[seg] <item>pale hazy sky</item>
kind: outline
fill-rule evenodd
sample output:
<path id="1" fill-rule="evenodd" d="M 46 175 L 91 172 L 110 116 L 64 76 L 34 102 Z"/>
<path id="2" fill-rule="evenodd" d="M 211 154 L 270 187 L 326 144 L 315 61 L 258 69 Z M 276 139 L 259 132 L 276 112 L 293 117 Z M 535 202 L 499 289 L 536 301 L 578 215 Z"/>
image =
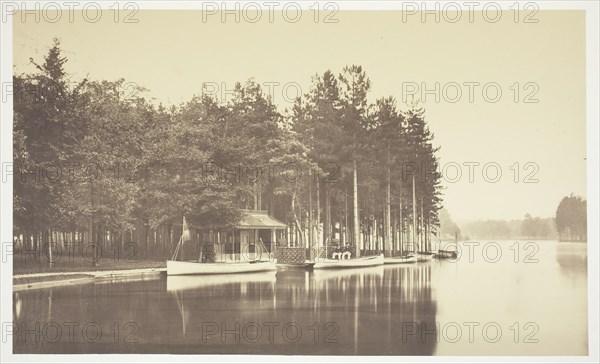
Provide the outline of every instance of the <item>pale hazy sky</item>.
<path id="1" fill-rule="evenodd" d="M 528 212 L 536 216 L 553 216 L 562 196 L 572 193 L 586 196 L 585 85 L 585 14 L 581 11 L 541 11 L 535 16 L 540 22 L 533 24 L 515 23 L 508 12 L 498 23 L 487 23 L 478 16 L 472 24 L 464 15 L 459 23 L 422 23 L 415 18 L 403 23 L 400 12 L 338 12 L 338 24 L 315 23 L 307 11 L 298 23 L 286 23 L 277 13 L 272 24 L 266 15 L 257 23 L 227 21 L 223 24 L 216 15 L 204 21 L 200 12 L 166 11 L 139 11 L 137 24 L 114 23 L 109 13 L 96 23 L 87 23 L 77 16 L 72 24 L 66 15 L 57 23 L 26 21 L 14 18 L 14 57 L 17 72 L 29 71 L 29 57 L 40 60 L 51 44 L 53 37 L 58 37 L 69 60 L 67 69 L 77 79 L 87 75 L 94 79 L 114 80 L 121 78 L 149 88 L 148 95 L 166 104 L 178 104 L 202 93 L 202 83 L 215 83 L 228 89 L 236 82 L 253 77 L 264 86 L 275 81 L 273 98 L 282 111 L 291 105 L 281 93 L 286 83 L 289 97 L 295 96 L 297 84 L 306 92 L 312 75 L 330 69 L 338 74 L 346 64 L 362 64 L 372 82 L 371 100 L 391 94 L 401 102 L 411 82 L 433 89 L 437 81 L 448 96 L 436 102 L 431 94 L 423 104 L 430 127 L 434 133 L 442 164 L 455 163 L 462 166 L 462 179 L 453 183 L 456 169 L 448 168 L 444 194 L 445 204 L 455 220 L 486 218 L 519 218 Z M 503 173 L 498 183 L 484 181 L 481 167 L 490 162 L 498 163 Z M 484 100 L 481 86 L 497 82 L 502 92 L 501 99 L 495 103 Z M 529 161 L 540 167 L 534 177 L 538 183 L 524 183 L 525 178 L 534 168 L 523 169 Z M 468 178 L 468 162 L 478 162 L 472 184 Z M 463 96 L 453 104 L 456 89 L 451 82 L 459 83 Z M 534 91 L 539 103 L 523 103 L 524 98 Z M 478 82 L 474 89 L 473 102 L 469 102 L 469 88 L 465 83 Z M 515 104 L 512 84 L 520 84 L 519 102 Z M 519 182 L 515 182 L 512 167 L 517 161 L 520 167 Z M 495 98 L 494 88 L 489 88 L 487 97 Z M 523 88 L 527 82 L 535 83 L 537 88 Z M 489 179 L 495 176 L 494 169 L 489 169 Z"/>

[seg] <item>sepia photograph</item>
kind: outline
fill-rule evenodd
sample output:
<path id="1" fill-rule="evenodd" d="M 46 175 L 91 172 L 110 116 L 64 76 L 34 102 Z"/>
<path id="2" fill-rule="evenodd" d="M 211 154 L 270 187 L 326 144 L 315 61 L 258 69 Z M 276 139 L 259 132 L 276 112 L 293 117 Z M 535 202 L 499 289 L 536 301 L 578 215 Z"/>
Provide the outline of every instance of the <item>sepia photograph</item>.
<path id="1" fill-rule="evenodd" d="M 2 1 L 1 6 L 1 164 L 1 361 L 6 363 L 103 362 L 358 362 L 598 362 L 598 271 L 599 3 L 548 1 L 447 2 L 262 1 Z"/>

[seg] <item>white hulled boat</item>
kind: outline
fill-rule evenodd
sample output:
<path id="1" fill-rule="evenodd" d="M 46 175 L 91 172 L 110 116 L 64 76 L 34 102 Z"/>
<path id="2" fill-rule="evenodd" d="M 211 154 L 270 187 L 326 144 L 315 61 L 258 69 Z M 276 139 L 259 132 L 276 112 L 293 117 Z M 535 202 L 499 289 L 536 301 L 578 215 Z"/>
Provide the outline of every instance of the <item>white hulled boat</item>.
<path id="1" fill-rule="evenodd" d="M 244 273 L 220 275 L 209 275 L 203 276 L 200 280 L 193 276 L 185 275 L 167 276 L 167 291 L 174 291 L 193 290 L 201 288 L 230 284 L 251 283 L 276 283 L 276 271 L 268 271 L 266 272 L 252 273 L 250 274 Z"/>
<path id="2" fill-rule="evenodd" d="M 263 261 L 249 262 L 223 263 L 205 263 L 194 261 L 177 261 L 169 260 L 167 263 L 167 275 L 188 275 L 211 274 L 229 274 L 242 273 L 261 272 L 277 270 L 276 264 L 273 262 L 261 262 Z"/>
<path id="3" fill-rule="evenodd" d="M 416 258 L 418 262 L 423 262 L 432 260 L 435 255 L 435 253 L 433 252 L 424 251 L 420 251 L 416 253 Z"/>
<path id="4" fill-rule="evenodd" d="M 389 264 L 405 264 L 416 263 L 417 261 L 417 257 L 416 255 L 412 253 L 407 253 L 409 254 L 399 255 L 401 256 L 388 257 L 384 258 L 384 264 L 388 265 Z"/>
<path id="5" fill-rule="evenodd" d="M 199 257 L 197 260 L 177 260 L 183 243 L 191 240 L 191 234 L 187 223 L 185 217 L 183 219 L 183 227 L 181 237 L 171 259 L 167 261 L 167 276 L 188 275 L 204 275 L 237 274 L 276 271 L 277 267 L 272 255 L 259 237 L 259 247 L 261 251 L 267 253 L 268 257 L 261 259 L 261 254 L 248 253 L 248 248 L 251 234 L 260 229 L 271 229 L 273 238 L 275 229 L 282 229 L 286 225 L 272 218 L 262 211 L 246 211 L 244 217 L 237 228 L 240 230 L 238 239 L 240 239 L 240 245 L 235 252 L 226 254 L 222 252 L 221 246 L 219 249 L 219 260 L 216 262 L 202 262 Z"/>
<path id="6" fill-rule="evenodd" d="M 313 269 L 345 269 L 350 268 L 369 267 L 381 265 L 384 263 L 384 255 L 380 254 L 382 255 L 347 259 L 325 259 L 315 262 Z"/>

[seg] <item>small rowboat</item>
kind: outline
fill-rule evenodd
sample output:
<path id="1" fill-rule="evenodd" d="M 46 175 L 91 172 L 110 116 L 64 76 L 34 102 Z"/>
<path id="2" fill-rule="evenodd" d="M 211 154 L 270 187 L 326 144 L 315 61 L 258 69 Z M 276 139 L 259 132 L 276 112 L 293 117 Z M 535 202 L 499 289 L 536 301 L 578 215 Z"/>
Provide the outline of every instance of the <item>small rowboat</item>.
<path id="1" fill-rule="evenodd" d="M 384 259 L 384 264 L 388 265 L 389 264 L 403 264 L 416 263 L 417 259 L 416 255 L 412 254 L 406 254 L 404 255 L 392 257 L 388 257 Z"/>
<path id="2" fill-rule="evenodd" d="M 417 262 L 423 262 L 433 260 L 431 259 L 435 256 L 435 252 L 419 251 L 421 252 L 417 252 L 416 258 L 417 256 Z"/>
<path id="3" fill-rule="evenodd" d="M 167 275 L 192 275 L 215 274 L 226 274 L 241 273 L 260 272 L 277 270 L 276 264 L 273 262 L 250 262 L 228 263 L 207 263 L 169 260 L 167 263 Z"/>
<path id="4" fill-rule="evenodd" d="M 384 258 L 383 253 L 382 255 L 348 259 L 342 259 L 338 260 L 332 259 L 327 259 L 318 261 L 314 264 L 313 269 L 345 269 L 350 268 L 369 267 L 381 265 L 384 263 Z"/>

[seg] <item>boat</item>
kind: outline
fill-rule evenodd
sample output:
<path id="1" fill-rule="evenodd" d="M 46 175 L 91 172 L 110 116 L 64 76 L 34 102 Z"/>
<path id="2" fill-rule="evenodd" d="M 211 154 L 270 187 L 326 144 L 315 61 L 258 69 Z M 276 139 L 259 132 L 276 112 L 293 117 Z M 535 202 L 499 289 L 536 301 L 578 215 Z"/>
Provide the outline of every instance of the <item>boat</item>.
<path id="1" fill-rule="evenodd" d="M 417 256 L 414 254 L 405 254 L 400 256 L 388 257 L 384 258 L 384 264 L 388 265 L 389 264 L 405 264 L 416 263 L 417 261 Z"/>
<path id="2" fill-rule="evenodd" d="M 167 276 L 167 291 L 171 292 L 178 291 L 193 290 L 202 288 L 226 285 L 231 284 L 260 283 L 269 283 L 274 284 L 276 281 L 276 271 L 268 271 L 264 272 L 252 273 L 250 274 L 244 273 L 220 275 L 208 275 L 200 278 L 188 275 Z"/>
<path id="3" fill-rule="evenodd" d="M 326 259 L 318 261 L 313 265 L 313 269 L 345 269 L 352 268 L 369 267 L 381 265 L 384 263 L 384 255 L 380 254 L 382 255 L 347 259 Z"/>
<path id="4" fill-rule="evenodd" d="M 199 257 L 197 260 L 177 260 L 182 244 L 186 241 L 191 241 L 189 228 L 184 215 L 182 226 L 182 234 L 172 256 L 171 260 L 167 260 L 167 276 L 186 275 L 200 275 L 223 274 L 234 274 L 259 272 L 276 271 L 276 261 L 255 259 L 233 262 L 202 262 Z M 266 251 L 261 239 L 260 241 L 263 249 Z"/>
<path id="5" fill-rule="evenodd" d="M 306 261 L 302 263 L 277 263 L 276 265 L 278 269 L 309 269 L 313 267 L 315 263 L 315 262 L 307 260 L 308 261 Z"/>
<path id="6" fill-rule="evenodd" d="M 443 246 L 440 239 L 439 245 L 438 252 L 436 256 L 437 258 L 442 259 L 457 259 L 458 257 L 458 248 L 459 250 L 458 241 L 458 235 L 456 232 L 454 242 L 447 243 L 443 248 L 445 249 L 439 249 Z"/>
<path id="7" fill-rule="evenodd" d="M 384 275 L 384 265 L 379 265 L 377 266 L 369 267 L 365 267 L 358 269 L 343 269 L 339 270 L 329 269 L 317 269 L 310 273 L 316 283 L 331 282 L 346 280 L 350 279 L 354 277 L 374 277 L 382 279 Z"/>
<path id="8" fill-rule="evenodd" d="M 277 266 L 274 262 L 262 261 L 239 262 L 233 263 L 204 263 L 196 261 L 179 261 L 169 260 L 167 263 L 167 275 L 192 275 L 215 274 L 226 274 L 241 273 L 262 272 L 276 270 Z"/>
<path id="9" fill-rule="evenodd" d="M 419 251 L 416 256 L 417 262 L 423 262 L 432 260 L 436 253 L 432 252 L 424 251 Z"/>
<path id="10" fill-rule="evenodd" d="M 446 259 L 456 259 L 458 254 L 457 251 L 445 250 L 439 250 L 436 256 L 436 257 Z"/>

